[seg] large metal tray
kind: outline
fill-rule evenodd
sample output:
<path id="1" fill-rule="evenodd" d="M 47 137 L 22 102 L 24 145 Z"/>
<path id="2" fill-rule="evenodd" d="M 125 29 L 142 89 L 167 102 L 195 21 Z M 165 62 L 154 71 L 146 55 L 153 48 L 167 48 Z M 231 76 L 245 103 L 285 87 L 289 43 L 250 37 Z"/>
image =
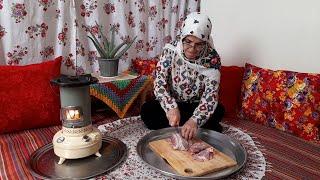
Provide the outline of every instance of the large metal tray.
<path id="1" fill-rule="evenodd" d="M 84 158 L 76 159 L 68 159 L 62 164 L 58 165 L 59 157 L 54 154 L 52 142 L 40 148 L 32 154 L 29 163 L 29 167 L 33 176 L 42 179 L 87 179 L 110 171 L 122 163 L 126 159 L 127 155 L 127 148 L 125 144 L 121 141 L 115 138 L 111 137 L 102 137 L 102 146 L 99 151 L 102 156 L 100 157 L 93 155 Z"/>
<path id="2" fill-rule="evenodd" d="M 137 152 L 139 156 L 147 165 L 165 175 L 176 178 L 181 179 L 217 179 L 226 177 L 238 171 L 243 167 L 246 162 L 247 158 L 247 154 L 245 148 L 237 141 L 221 133 L 210 130 L 200 128 L 198 132 L 197 137 L 208 143 L 220 151 L 226 154 L 232 158 L 237 162 L 237 165 L 223 170 L 212 173 L 202 176 L 194 177 L 190 177 L 179 175 L 166 161 L 156 154 L 150 149 L 148 144 L 152 141 L 170 137 L 172 133 L 177 132 L 177 129 L 172 127 L 153 131 L 146 135 L 141 139 L 139 141 L 137 145 Z"/>

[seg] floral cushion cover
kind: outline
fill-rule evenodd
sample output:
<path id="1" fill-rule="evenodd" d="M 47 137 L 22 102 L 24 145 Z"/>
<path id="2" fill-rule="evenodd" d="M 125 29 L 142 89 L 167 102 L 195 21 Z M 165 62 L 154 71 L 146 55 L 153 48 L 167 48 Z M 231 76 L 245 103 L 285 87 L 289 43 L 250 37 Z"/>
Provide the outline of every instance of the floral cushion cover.
<path id="1" fill-rule="evenodd" d="M 149 75 L 154 76 L 155 69 L 157 64 L 158 60 L 157 58 L 147 59 L 146 59 L 137 58 L 132 60 L 132 65 L 131 67 L 133 72 L 135 72 L 139 74 L 140 75 Z"/>
<path id="2" fill-rule="evenodd" d="M 284 131 L 292 133 L 307 140 L 319 140 L 320 108 L 320 74 L 303 73 L 279 70 L 275 71 L 254 66 L 246 63 L 242 86 L 241 99 L 242 97 L 242 105 L 241 116 L 253 121 Z"/>

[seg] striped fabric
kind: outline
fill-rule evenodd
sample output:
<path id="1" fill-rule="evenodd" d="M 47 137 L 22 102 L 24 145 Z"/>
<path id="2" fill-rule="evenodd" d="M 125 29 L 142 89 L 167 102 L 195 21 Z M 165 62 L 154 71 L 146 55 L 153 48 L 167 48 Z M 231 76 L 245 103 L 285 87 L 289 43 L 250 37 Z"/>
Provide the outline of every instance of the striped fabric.
<path id="1" fill-rule="evenodd" d="M 53 136 L 59 129 L 58 125 L 54 127 L 33 130 L 29 130 L 23 131 L 17 133 L 13 133 L 2 135 L 0 135 L 0 175 L 1 179 L 6 180 L 6 179 L 10 180 L 17 179 L 33 179 L 27 167 L 27 164 L 31 154 L 37 149 L 46 144 L 52 141 Z"/>
<path id="2" fill-rule="evenodd" d="M 142 75 L 134 79 L 122 80 L 115 81 L 104 83 L 100 83 L 94 84 L 90 86 L 90 95 L 91 95 L 97 98 L 102 101 L 106 104 L 114 111 L 115 111 L 120 118 L 123 118 L 135 100 L 142 91 L 146 92 L 148 86 L 149 87 L 151 83 L 152 85 L 152 81 L 151 77 Z"/>
<path id="3" fill-rule="evenodd" d="M 253 137 L 256 137 L 261 144 L 261 148 L 270 166 L 270 171 L 266 172 L 266 179 L 306 179 L 310 180 L 312 179 L 316 180 L 320 179 L 320 142 L 308 142 L 302 139 L 290 134 L 268 127 L 263 126 L 250 121 L 239 120 L 229 119 L 224 119 L 229 124 L 244 130 Z"/>

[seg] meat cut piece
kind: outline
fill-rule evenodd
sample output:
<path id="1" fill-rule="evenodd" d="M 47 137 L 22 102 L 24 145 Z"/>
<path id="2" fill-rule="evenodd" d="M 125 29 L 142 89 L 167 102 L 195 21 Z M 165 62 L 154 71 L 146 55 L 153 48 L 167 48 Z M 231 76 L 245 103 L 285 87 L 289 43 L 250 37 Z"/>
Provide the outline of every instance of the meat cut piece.
<path id="1" fill-rule="evenodd" d="M 174 133 L 169 139 L 168 137 L 168 141 L 171 145 L 173 149 L 177 150 L 181 150 L 185 151 L 188 150 L 189 146 L 189 142 L 185 139 L 178 133 Z"/>
<path id="2" fill-rule="evenodd" d="M 210 147 L 208 148 L 207 148 L 203 150 L 198 153 L 193 155 L 193 159 L 199 161 L 203 162 L 204 161 L 211 160 L 214 156 L 214 155 L 216 152 L 214 148 Z"/>
<path id="3" fill-rule="evenodd" d="M 173 149 L 176 150 L 186 151 L 192 155 L 192 157 L 194 160 L 203 162 L 204 161 L 211 160 L 214 156 L 216 150 L 210 145 L 204 142 L 199 139 L 195 139 L 189 140 L 189 141 L 185 139 L 178 133 L 173 133 L 170 137 L 166 139 L 170 144 Z"/>
<path id="4" fill-rule="evenodd" d="M 196 142 L 190 146 L 188 150 L 192 155 L 198 153 L 203 150 L 209 147 L 211 147 L 210 145 L 201 141 L 202 142 Z"/>

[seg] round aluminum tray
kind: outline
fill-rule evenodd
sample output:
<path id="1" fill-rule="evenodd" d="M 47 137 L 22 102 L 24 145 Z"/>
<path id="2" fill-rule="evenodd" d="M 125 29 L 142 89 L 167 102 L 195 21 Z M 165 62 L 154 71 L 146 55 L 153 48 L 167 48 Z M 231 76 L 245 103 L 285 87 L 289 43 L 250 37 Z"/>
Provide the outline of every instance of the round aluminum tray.
<path id="1" fill-rule="evenodd" d="M 233 139 L 225 135 L 211 130 L 203 129 L 199 129 L 197 136 L 199 138 L 211 145 L 218 150 L 224 153 L 234 159 L 237 163 L 237 165 L 220 171 L 214 172 L 200 177 L 188 177 L 180 175 L 163 159 L 152 151 L 149 147 L 149 142 L 161 139 L 171 137 L 172 133 L 177 132 L 177 128 L 169 127 L 171 128 L 167 128 L 153 131 L 146 135 L 141 139 L 139 141 L 137 145 L 137 152 L 139 156 L 147 165 L 165 175 L 176 178 L 181 179 L 217 179 L 221 178 L 226 177 L 238 171 L 243 167 L 246 162 L 247 158 L 247 154 L 245 149 L 240 143 Z"/>
<path id="2" fill-rule="evenodd" d="M 62 164 L 58 166 L 59 157 L 54 154 L 52 142 L 44 146 L 43 146 L 33 153 L 30 158 L 29 167 L 33 176 L 42 179 L 85 179 L 89 178 L 108 172 L 116 167 L 122 163 L 126 159 L 127 155 L 127 148 L 125 144 L 121 141 L 115 138 L 111 137 L 102 137 L 102 146 L 99 151 L 102 156 L 100 157 L 93 155 L 84 158 L 76 159 L 68 159 Z"/>

